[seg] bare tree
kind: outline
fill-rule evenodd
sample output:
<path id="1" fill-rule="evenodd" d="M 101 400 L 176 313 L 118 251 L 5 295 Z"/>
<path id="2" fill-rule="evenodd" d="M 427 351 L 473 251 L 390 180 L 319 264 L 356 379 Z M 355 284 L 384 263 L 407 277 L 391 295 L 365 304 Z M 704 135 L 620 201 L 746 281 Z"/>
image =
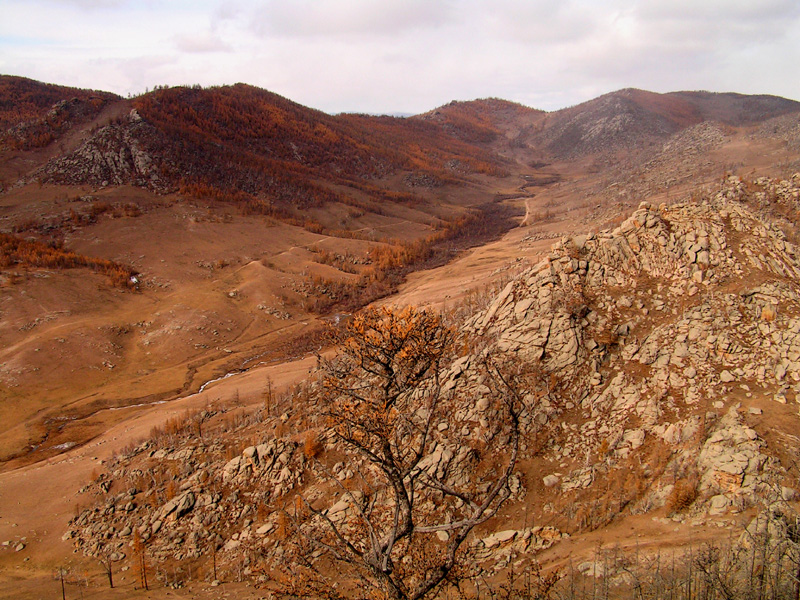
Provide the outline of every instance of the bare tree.
<path id="1" fill-rule="evenodd" d="M 146 547 L 145 542 L 139 533 L 138 529 L 134 529 L 133 546 L 134 553 L 137 558 L 141 587 L 146 590 L 149 590 L 147 575 L 147 570 Z"/>
<path id="2" fill-rule="evenodd" d="M 433 595 L 442 585 L 460 578 L 470 563 L 468 537 L 475 527 L 493 517 L 510 495 L 520 442 L 520 419 L 529 398 L 520 382 L 525 374 L 488 358 L 464 357 L 461 362 L 474 360 L 473 374 L 480 372 L 482 382 L 461 383 L 462 376 L 450 372 L 445 382 L 440 370 L 453 353 L 455 334 L 433 313 L 412 308 L 397 311 L 384 308 L 365 311 L 348 325 L 340 352 L 332 361 L 322 361 L 322 389 L 320 396 L 333 436 L 347 455 L 346 466 L 335 473 L 322 457 L 315 459 L 316 468 L 340 499 L 334 507 L 301 497 L 301 510 L 294 510 L 299 553 L 309 570 L 319 575 L 326 559 L 330 568 L 349 567 L 349 572 L 393 599 L 414 600 Z"/>
<path id="3" fill-rule="evenodd" d="M 108 579 L 109 587 L 114 589 L 113 572 L 113 566 L 115 562 L 118 562 L 124 559 L 124 554 L 113 550 L 109 547 L 104 547 L 97 555 L 96 557 Z"/>

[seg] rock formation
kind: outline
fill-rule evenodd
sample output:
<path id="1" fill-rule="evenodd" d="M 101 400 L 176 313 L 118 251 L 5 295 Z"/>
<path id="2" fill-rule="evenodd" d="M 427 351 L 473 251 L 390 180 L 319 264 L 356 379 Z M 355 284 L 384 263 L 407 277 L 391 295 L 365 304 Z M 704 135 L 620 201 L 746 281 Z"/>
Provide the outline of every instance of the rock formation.
<path id="1" fill-rule="evenodd" d="M 506 356 L 538 370 L 549 391 L 538 395 L 525 420 L 526 437 L 512 487 L 508 514 L 537 514 L 537 527 L 512 516 L 513 526 L 497 520 L 471 542 L 478 561 L 495 568 L 508 564 L 509 556 L 532 555 L 564 538 L 632 514 L 655 512 L 657 518 L 696 524 L 715 522 L 731 527 L 728 516 L 750 510 L 792 509 L 799 485 L 781 444 L 794 444 L 800 398 L 800 250 L 768 213 L 795 208 L 800 197 L 800 174 L 787 181 L 759 180 L 751 185 L 730 177 L 718 192 L 700 201 L 654 207 L 645 201 L 618 229 L 560 239 L 545 259 L 511 281 L 487 308 L 460 326 L 465 340 L 481 339 L 439 374 L 443 391 L 459 387 L 469 401 L 459 407 L 455 416 L 465 438 L 485 431 L 493 417 L 485 396 L 491 391 L 479 367 L 481 356 Z M 254 555 L 280 560 L 283 540 L 280 503 L 300 489 L 308 499 L 327 503 L 330 519 L 346 519 L 353 497 L 331 496 L 330 485 L 308 459 L 297 430 L 292 436 L 285 426 L 315 425 L 325 452 L 338 451 L 309 405 L 303 405 L 301 392 L 281 419 L 259 413 L 224 439 L 206 442 L 190 435 L 140 444 L 84 491 L 96 494 L 99 502 L 76 517 L 67 535 L 81 551 L 94 555 L 107 544 L 130 554 L 134 533 L 148 542 L 148 551 L 158 560 L 192 560 L 217 547 L 228 564 L 241 564 L 255 574 Z M 467 463 L 457 459 L 460 448 L 442 446 L 425 467 L 440 470 Z M 341 482 L 354 478 L 359 465 L 337 462 L 330 475 Z M 234 456 L 224 454 L 241 443 Z"/>

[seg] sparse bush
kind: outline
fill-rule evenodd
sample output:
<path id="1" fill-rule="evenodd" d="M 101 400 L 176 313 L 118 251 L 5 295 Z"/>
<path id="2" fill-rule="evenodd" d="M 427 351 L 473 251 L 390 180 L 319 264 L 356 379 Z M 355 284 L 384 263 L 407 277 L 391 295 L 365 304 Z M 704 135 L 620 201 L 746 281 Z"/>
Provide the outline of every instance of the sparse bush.
<path id="1" fill-rule="evenodd" d="M 140 216 L 142 213 L 141 208 L 137 204 L 131 203 L 126 203 L 123 207 L 123 212 L 125 216 L 133 218 Z"/>
<path id="2" fill-rule="evenodd" d="M 694 503 L 698 496 L 698 483 L 696 477 L 690 476 L 676 480 L 666 504 L 669 513 L 679 513 L 685 511 Z"/>
<path id="3" fill-rule="evenodd" d="M 86 257 L 56 245 L 50 245 L 35 241 L 26 240 L 7 234 L 0 233 L 0 271 L 15 266 L 30 268 L 65 269 L 87 267 L 95 271 L 105 274 L 113 285 L 119 287 L 129 287 L 133 286 L 131 278 L 137 273 L 132 269 L 111 260 Z"/>
<path id="4" fill-rule="evenodd" d="M 312 459 L 320 455 L 324 448 L 322 441 L 319 438 L 318 432 L 314 430 L 308 430 L 304 437 L 304 443 L 303 450 L 306 457 Z"/>
<path id="5" fill-rule="evenodd" d="M 175 481 L 172 479 L 167 482 L 165 492 L 165 496 L 166 500 L 172 500 L 176 495 L 176 490 L 177 492 Z"/>

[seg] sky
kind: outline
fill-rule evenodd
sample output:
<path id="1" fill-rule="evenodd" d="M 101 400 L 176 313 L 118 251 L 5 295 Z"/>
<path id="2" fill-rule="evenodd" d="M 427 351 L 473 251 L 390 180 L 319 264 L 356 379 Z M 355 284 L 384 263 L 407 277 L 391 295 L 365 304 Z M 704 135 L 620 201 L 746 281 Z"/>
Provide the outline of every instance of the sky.
<path id="1" fill-rule="evenodd" d="M 561 109 L 622 88 L 634 87 L 657 92 L 700 90 L 774 94 L 800 100 L 800 0 L 185 0 L 0 0 L 0 73 L 23 76 L 51 83 L 116 92 L 122 95 L 141 93 L 158 85 L 221 85 L 243 82 L 267 89 L 302 104 L 328 112 L 421 113 L 454 100 L 498 97 L 546 110 Z"/>

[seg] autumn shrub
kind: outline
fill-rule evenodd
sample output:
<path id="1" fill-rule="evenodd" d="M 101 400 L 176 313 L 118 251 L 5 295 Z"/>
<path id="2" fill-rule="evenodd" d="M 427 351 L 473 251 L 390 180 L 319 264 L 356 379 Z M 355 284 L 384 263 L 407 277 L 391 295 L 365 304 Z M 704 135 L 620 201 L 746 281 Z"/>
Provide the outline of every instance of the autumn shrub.
<path id="1" fill-rule="evenodd" d="M 308 430 L 305 435 L 303 449 L 305 456 L 310 459 L 315 458 L 321 454 L 324 448 L 324 445 L 320 439 L 318 431 L 312 430 Z"/>
<path id="2" fill-rule="evenodd" d="M 281 542 L 285 540 L 292 534 L 292 524 L 290 519 L 285 512 L 282 511 L 278 513 L 277 524 L 273 537 Z"/>
<path id="3" fill-rule="evenodd" d="M 132 278 L 136 273 L 132 268 L 110 260 L 86 257 L 64 248 L 57 244 L 51 245 L 36 241 L 22 239 L 12 235 L 0 233 L 0 270 L 12 267 L 57 269 L 88 268 L 107 276 L 112 285 L 125 288 L 133 285 Z"/>
<path id="4" fill-rule="evenodd" d="M 88 213 L 91 219 L 94 220 L 99 216 L 103 214 L 112 210 L 112 206 L 107 202 L 94 202 L 91 206 Z"/>
<path id="5" fill-rule="evenodd" d="M 690 476 L 678 479 L 675 483 L 671 492 L 668 497 L 666 506 L 669 513 L 679 513 L 688 509 L 698 497 L 698 483 L 695 477 Z"/>
<path id="6" fill-rule="evenodd" d="M 492 203 L 483 207 L 477 212 L 443 224 L 439 230 L 426 238 L 412 241 L 393 241 L 370 248 L 368 255 L 368 265 L 362 270 L 358 279 L 349 281 L 332 280 L 319 278 L 314 280 L 314 296 L 309 302 L 308 307 L 311 311 L 323 314 L 333 310 L 352 311 L 394 292 L 410 272 L 423 268 L 429 268 L 443 264 L 450 260 L 454 252 L 488 240 L 505 231 L 513 220 L 513 213 L 501 205 Z"/>
<path id="7" fill-rule="evenodd" d="M 167 483 L 165 491 L 165 496 L 166 500 L 171 500 L 176 496 L 177 490 L 175 481 L 171 479 Z"/>

